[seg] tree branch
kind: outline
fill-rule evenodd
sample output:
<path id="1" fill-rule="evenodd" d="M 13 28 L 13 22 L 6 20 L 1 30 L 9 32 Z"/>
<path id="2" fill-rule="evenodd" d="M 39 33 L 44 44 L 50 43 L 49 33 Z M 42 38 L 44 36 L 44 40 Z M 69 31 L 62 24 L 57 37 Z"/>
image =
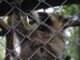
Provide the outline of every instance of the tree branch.
<path id="1" fill-rule="evenodd" d="M 77 26 L 80 27 L 80 20 L 76 20 L 76 21 L 71 20 L 64 28 L 64 29 L 68 27 L 73 27 Z"/>

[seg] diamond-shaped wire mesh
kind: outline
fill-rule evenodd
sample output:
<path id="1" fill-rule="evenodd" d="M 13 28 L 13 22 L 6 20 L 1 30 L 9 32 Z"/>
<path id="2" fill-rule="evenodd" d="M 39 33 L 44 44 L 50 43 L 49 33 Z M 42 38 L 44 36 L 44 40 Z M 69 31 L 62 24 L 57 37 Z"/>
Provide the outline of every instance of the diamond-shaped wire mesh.
<path id="1" fill-rule="evenodd" d="M 0 39 L 1 42 L 6 37 L 5 45 L 0 42 L 0 45 L 4 48 L 5 52 L 4 57 L 5 60 L 65 60 L 63 59 L 64 51 L 64 45 L 65 47 L 64 40 L 64 35 L 62 31 L 63 31 L 64 27 L 68 24 L 71 19 L 70 19 L 65 23 L 60 22 L 59 20 L 60 20 L 58 16 L 50 15 L 51 14 L 47 15 L 45 14 L 48 14 L 43 12 L 40 14 L 42 15 L 38 17 L 41 18 L 45 16 L 45 17 L 42 21 L 36 18 L 37 17 L 32 15 L 33 11 L 35 15 L 36 8 L 37 10 L 39 7 L 43 8 L 43 6 L 48 7 L 52 7 L 53 9 L 53 6 L 49 3 L 52 3 L 47 1 L 49 0 L 40 0 L 36 1 L 39 3 L 35 3 L 33 0 L 33 4 L 36 4 L 34 8 L 31 9 L 29 13 L 24 11 L 22 8 L 17 5 L 16 4 L 15 0 L 9 1 L 11 0 L 6 1 L 8 0 L 1 0 L 0 3 L 0 4 L 4 3 L 5 4 L 4 8 L 4 12 L 1 12 L 1 14 L 4 13 L 4 16 L 8 16 L 8 21 L 5 21 L 8 23 L 3 22 L 3 18 L 2 20 L 0 19 L 4 24 L 2 24 L 6 26 L 3 29 L 5 30 L 2 37 Z M 26 18 L 27 16 L 31 18 L 33 20 L 31 24 L 25 23 L 28 21 L 22 21 L 28 19 Z M 64 0 L 60 5 L 60 9 L 59 7 L 60 10 L 63 6 L 67 1 L 68 0 Z M 5 7 L 8 6 L 7 14 L 5 11 Z M 50 26 L 48 23 L 50 22 L 52 22 Z M 51 19 L 52 19 L 52 21 L 48 21 Z M 52 2 L 53 4 L 56 2 Z M 79 45 L 80 43 L 76 43 Z M 27 10 L 26 7 L 25 9 Z M 56 10 L 55 8 L 54 11 Z M 53 23 L 54 20 L 54 25 Z M 27 24 L 26 26 L 24 25 Z M 57 24 L 58 23 L 60 24 Z"/>

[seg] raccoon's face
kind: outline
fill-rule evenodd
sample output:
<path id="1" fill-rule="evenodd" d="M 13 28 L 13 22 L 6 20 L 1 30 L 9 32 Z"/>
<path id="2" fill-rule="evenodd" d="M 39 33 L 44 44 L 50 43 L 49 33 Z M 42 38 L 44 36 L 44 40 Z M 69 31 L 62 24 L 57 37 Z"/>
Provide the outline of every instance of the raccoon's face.
<path id="1" fill-rule="evenodd" d="M 45 24 L 47 25 L 55 30 L 60 30 L 68 20 L 69 19 L 66 19 L 61 16 L 57 16 L 43 12 L 33 12 L 32 15 L 33 16 L 28 18 L 30 18 L 30 24 L 32 25 L 38 23 L 36 24 L 40 24 L 42 31 L 43 29 L 46 30 L 48 28 L 46 27 L 45 26 Z M 41 23 L 46 23 L 44 24 L 43 24 Z M 32 19 L 32 17 L 33 17 L 33 18 Z"/>
<path id="2" fill-rule="evenodd" d="M 47 24 L 51 24 L 51 22 L 49 21 L 51 21 L 49 16 L 48 13 L 42 12 L 32 12 L 32 13 L 29 17 L 28 15 L 30 22 L 30 24 L 40 23 L 43 22 Z"/>

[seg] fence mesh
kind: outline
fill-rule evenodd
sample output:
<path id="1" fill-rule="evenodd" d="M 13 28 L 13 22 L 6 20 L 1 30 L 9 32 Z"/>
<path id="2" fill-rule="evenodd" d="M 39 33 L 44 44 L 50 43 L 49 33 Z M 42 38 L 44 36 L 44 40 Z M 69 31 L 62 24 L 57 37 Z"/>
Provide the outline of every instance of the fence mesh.
<path id="1" fill-rule="evenodd" d="M 8 28 L 6 27 L 7 32 L 0 38 L 0 42 L 1 40 L 0 44 L 2 47 L 5 53 L 4 54 L 4 59 L 7 60 L 10 56 L 10 60 L 64 60 L 63 56 L 64 54 L 64 39 L 63 41 L 64 34 L 62 32 L 63 28 L 72 20 L 70 18 L 64 25 L 59 28 L 57 28 L 59 27 L 55 28 L 56 26 L 53 27 L 47 24 L 46 21 L 52 16 L 48 16 L 43 20 L 45 21 L 39 21 L 31 15 L 33 11 L 34 12 L 36 9 L 37 8 L 42 4 L 40 3 L 42 3 L 47 6 L 52 7 L 54 7 L 45 1 L 47 0 L 38 0 L 39 3 L 30 11 L 30 13 L 25 12 L 19 7 L 13 4 L 14 3 L 15 3 L 14 1 L 10 2 L 6 0 L 1 1 L 3 0 L 1 0 L 0 3 L 1 4 L 3 2 L 5 2 L 5 4 L 9 5 L 10 9 L 4 16 L 5 16 L 9 16 L 12 12 L 14 9 L 18 10 L 21 15 L 24 16 L 24 18 L 23 16 L 21 19 L 17 18 L 18 19 L 19 19 L 17 23 L 14 23 L 14 20 L 16 17 L 12 17 L 11 15 L 12 19 L 10 20 L 13 20 L 9 25 L 7 21 L 7 19 L 9 18 L 6 17 L 6 19 L 4 19 L 4 17 L 1 18 L 1 21 L 7 24 L 5 25 L 9 27 Z M 22 22 L 24 23 L 26 22 L 23 22 L 24 19 L 26 15 L 27 16 L 28 16 L 34 20 L 35 21 L 37 22 L 33 25 L 35 26 L 31 25 L 30 26 L 31 28 L 26 27 L 24 30 L 24 24 L 23 26 Z M 17 35 L 13 36 L 16 38 L 10 38 L 11 42 L 9 43 L 12 43 L 11 45 L 10 44 L 8 48 L 8 45 L 6 48 L 6 45 L 9 40 L 6 39 L 13 35 L 14 33 L 11 33 L 12 32 L 16 32 L 19 36 L 15 36 Z M 64 0 L 61 4 L 59 9 L 61 9 L 63 6 L 67 1 L 68 0 Z M 15 53 L 15 48 L 18 51 L 16 52 Z M 13 43 L 14 42 L 11 40 L 15 40 L 15 43 Z M 58 9 L 54 9 L 55 12 Z M 20 39 L 21 40 L 17 41 L 16 40 Z M 12 45 L 13 44 L 15 45 L 13 47 Z M 76 15 L 78 13 L 77 11 Z M 6 21 L 2 21 L 4 20 L 6 20 Z M 10 33 L 12 34 L 10 36 Z M 4 5 L 3 7 L 5 8 Z M 55 23 L 57 26 L 56 22 Z M 52 3 L 54 3 L 53 1 Z M 4 11 L 5 13 L 5 10 Z M 46 28 L 48 29 L 45 29 Z M 26 31 L 27 30 L 29 31 Z M 17 38 L 18 37 L 20 38 Z M 3 42 L 5 43 L 2 43 Z"/>

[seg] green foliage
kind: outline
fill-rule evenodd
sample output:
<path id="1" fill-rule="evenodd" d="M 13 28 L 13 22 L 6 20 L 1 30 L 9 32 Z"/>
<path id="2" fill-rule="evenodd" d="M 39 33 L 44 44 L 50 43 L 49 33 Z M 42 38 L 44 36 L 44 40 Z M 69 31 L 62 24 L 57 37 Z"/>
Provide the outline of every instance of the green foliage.
<path id="1" fill-rule="evenodd" d="M 71 29 L 70 32 L 71 36 L 67 37 L 66 35 L 65 38 L 65 42 L 68 41 L 69 43 L 66 49 L 65 50 L 65 56 L 69 55 L 69 57 L 70 55 L 73 60 L 78 60 L 77 47 L 76 40 L 77 42 L 78 34 L 78 29 L 80 28 L 76 27 L 73 27 L 72 31 Z"/>
<path id="2" fill-rule="evenodd" d="M 74 5 L 70 5 L 64 6 L 61 8 L 60 7 L 58 12 L 57 10 L 53 13 L 55 14 L 63 16 L 66 15 L 71 15 L 71 16 L 75 14 L 79 11 L 80 7 L 80 5 L 72 4 Z"/>
<path id="3" fill-rule="evenodd" d="M 67 6 L 63 7 L 64 13 L 65 14 L 69 15 L 73 15 L 77 13 L 79 10 L 79 6 L 74 4 L 74 5 Z"/>

